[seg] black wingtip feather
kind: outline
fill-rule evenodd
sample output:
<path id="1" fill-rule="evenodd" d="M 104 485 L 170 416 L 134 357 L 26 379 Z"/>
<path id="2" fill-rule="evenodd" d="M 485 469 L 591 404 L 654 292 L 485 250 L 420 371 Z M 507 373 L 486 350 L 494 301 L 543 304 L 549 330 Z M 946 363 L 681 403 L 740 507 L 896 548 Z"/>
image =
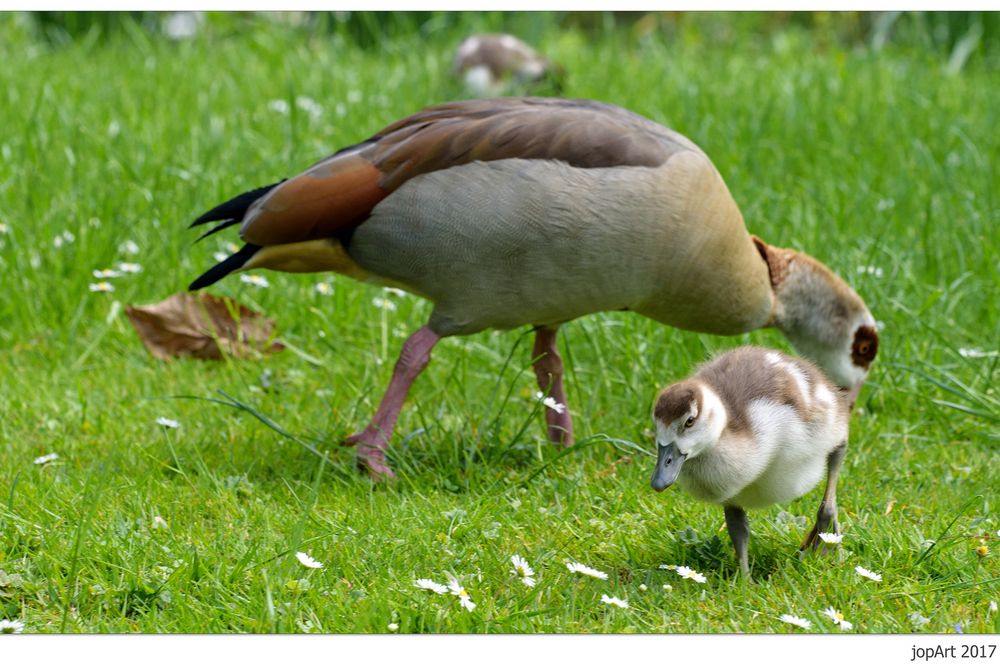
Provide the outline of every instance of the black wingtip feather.
<path id="1" fill-rule="evenodd" d="M 240 220 L 230 219 L 222 222 L 201 235 L 194 241 L 197 243 L 209 236 L 228 227 L 240 222 Z"/>
<path id="2" fill-rule="evenodd" d="M 195 291 L 211 285 L 245 265 L 249 260 L 262 246 L 251 244 L 246 244 L 240 250 L 208 270 L 189 285 L 188 290 Z"/>
<path id="3" fill-rule="evenodd" d="M 213 221 L 228 220 L 241 221 L 249 207 L 258 199 L 283 182 L 283 180 L 276 183 L 258 188 L 241 194 L 219 205 L 198 217 L 189 227 L 195 227 Z"/>

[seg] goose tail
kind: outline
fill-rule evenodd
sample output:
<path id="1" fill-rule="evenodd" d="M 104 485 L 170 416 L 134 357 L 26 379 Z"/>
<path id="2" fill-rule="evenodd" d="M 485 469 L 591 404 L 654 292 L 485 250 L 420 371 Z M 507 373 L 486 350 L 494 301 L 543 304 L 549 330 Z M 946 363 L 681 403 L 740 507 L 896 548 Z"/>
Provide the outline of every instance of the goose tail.
<path id="1" fill-rule="evenodd" d="M 214 266 L 200 276 L 189 285 L 189 291 L 195 291 L 214 284 L 226 276 L 244 267 L 263 246 L 247 243 L 240 250 Z"/>

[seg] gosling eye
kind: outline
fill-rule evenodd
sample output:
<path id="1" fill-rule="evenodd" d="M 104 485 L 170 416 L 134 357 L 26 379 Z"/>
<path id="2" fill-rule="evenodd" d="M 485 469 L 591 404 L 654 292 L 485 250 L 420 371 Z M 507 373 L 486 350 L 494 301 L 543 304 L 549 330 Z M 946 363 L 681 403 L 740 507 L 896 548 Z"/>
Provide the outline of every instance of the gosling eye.
<path id="1" fill-rule="evenodd" d="M 691 416 L 685 421 L 684 426 L 686 428 L 691 428 L 694 424 L 695 420 L 695 416 Z"/>

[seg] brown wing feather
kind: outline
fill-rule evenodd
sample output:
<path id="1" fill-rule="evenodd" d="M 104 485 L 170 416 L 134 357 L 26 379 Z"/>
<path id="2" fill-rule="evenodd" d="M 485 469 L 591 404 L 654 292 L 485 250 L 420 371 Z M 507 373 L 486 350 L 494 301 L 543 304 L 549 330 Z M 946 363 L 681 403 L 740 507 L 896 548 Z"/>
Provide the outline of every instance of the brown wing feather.
<path id="1" fill-rule="evenodd" d="M 241 235 L 246 242 L 264 246 L 304 241 L 333 236 L 340 231 L 351 229 L 368 217 L 372 208 L 389 193 L 379 186 L 380 173 L 374 165 L 356 152 L 335 155 L 315 165 L 305 172 L 285 182 L 260 199 L 248 210 L 241 228 Z"/>
<path id="2" fill-rule="evenodd" d="M 679 150 L 701 150 L 686 138 L 643 117 L 616 106 L 585 100 L 567 100 L 556 98 L 501 98 L 453 102 L 428 108 L 392 124 L 358 146 L 321 161 L 302 174 L 281 184 L 253 205 L 246 215 L 240 232 L 246 241 L 261 245 L 294 242 L 332 236 L 354 228 L 363 221 L 378 202 L 408 180 L 422 174 L 473 162 L 515 158 L 557 160 L 582 168 L 625 166 L 659 166 Z"/>

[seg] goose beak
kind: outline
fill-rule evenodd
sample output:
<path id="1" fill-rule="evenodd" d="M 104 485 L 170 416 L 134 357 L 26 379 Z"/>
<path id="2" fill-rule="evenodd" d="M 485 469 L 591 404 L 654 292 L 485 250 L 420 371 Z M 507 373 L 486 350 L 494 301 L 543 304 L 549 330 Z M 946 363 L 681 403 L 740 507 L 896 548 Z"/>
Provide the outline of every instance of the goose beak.
<path id="1" fill-rule="evenodd" d="M 658 454 L 657 461 L 651 481 L 652 488 L 659 493 L 675 482 L 687 455 L 678 451 L 674 443 L 670 443 L 665 446 L 658 443 Z"/>
<path id="2" fill-rule="evenodd" d="M 858 396 L 864 383 L 864 379 L 858 383 L 854 387 L 849 389 L 847 395 L 847 399 L 848 405 L 850 410 L 853 410 Z"/>

